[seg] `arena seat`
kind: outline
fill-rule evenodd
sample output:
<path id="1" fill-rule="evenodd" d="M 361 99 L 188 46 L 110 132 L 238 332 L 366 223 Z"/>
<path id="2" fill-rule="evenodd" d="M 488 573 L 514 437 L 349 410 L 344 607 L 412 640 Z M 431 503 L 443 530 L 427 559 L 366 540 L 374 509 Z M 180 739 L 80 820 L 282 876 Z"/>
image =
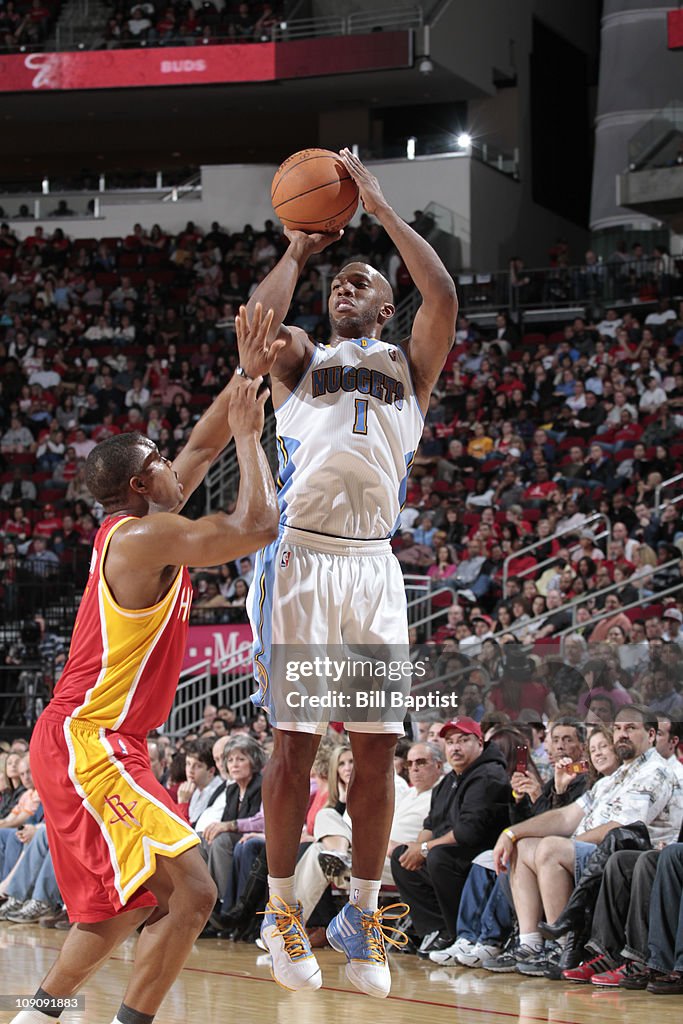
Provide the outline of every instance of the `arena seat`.
<path id="1" fill-rule="evenodd" d="M 547 339 L 545 333 L 535 332 L 530 333 L 524 334 L 522 341 L 523 347 L 530 347 L 532 346 L 546 343 Z"/>

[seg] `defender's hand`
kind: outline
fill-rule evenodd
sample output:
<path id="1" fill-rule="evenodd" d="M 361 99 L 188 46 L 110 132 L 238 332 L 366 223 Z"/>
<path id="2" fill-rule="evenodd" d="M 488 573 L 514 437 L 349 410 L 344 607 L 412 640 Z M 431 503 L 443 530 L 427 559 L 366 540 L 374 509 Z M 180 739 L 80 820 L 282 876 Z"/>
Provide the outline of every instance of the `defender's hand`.
<path id="1" fill-rule="evenodd" d="M 260 439 L 264 424 L 264 406 L 270 393 L 267 387 L 259 396 L 258 392 L 264 378 L 259 376 L 250 382 L 238 377 L 231 392 L 228 416 L 228 421 L 235 440 L 253 435 Z"/>
<path id="2" fill-rule="evenodd" d="M 269 342 L 268 338 L 273 318 L 273 309 L 269 310 L 264 316 L 261 304 L 256 303 L 253 319 L 250 325 L 246 306 L 241 306 L 235 318 L 235 325 L 241 366 L 250 377 L 255 378 L 269 373 L 279 353 L 285 346 L 286 342 L 282 339 Z"/>
<path id="3" fill-rule="evenodd" d="M 385 208 L 389 205 L 382 191 L 378 180 L 351 151 L 345 148 L 340 151 L 340 157 L 359 189 L 361 201 L 366 212 L 375 216 L 381 208 Z"/>

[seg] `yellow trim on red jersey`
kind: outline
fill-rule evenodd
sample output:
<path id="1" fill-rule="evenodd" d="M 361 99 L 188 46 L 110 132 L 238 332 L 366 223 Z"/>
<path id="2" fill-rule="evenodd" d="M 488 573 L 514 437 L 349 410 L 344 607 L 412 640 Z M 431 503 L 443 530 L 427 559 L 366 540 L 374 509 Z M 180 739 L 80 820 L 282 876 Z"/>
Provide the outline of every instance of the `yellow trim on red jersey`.
<path id="1" fill-rule="evenodd" d="M 133 610 L 122 608 L 116 601 L 104 575 L 104 565 L 111 537 L 120 526 L 134 517 L 125 517 L 115 524 L 106 536 L 99 562 L 97 581 L 91 584 L 97 586 L 96 598 L 98 602 L 102 652 L 101 668 L 94 685 L 86 694 L 84 702 L 72 714 L 72 718 L 92 719 L 107 729 L 124 729 L 126 716 L 147 663 L 157 644 L 161 641 L 181 590 L 183 571 L 181 566 L 167 593 L 159 603 L 145 609 Z"/>

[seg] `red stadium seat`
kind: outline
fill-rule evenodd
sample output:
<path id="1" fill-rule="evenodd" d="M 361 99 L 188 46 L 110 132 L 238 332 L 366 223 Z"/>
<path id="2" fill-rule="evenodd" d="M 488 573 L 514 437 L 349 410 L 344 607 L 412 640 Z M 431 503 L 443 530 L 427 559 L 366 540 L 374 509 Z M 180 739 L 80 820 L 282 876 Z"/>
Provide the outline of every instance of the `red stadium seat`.
<path id="1" fill-rule="evenodd" d="M 94 274 L 96 284 L 104 288 L 111 289 L 115 288 L 119 283 L 120 276 L 116 273 L 108 271 L 99 271 Z"/>
<path id="2" fill-rule="evenodd" d="M 142 263 L 143 267 L 159 267 L 166 259 L 164 253 L 157 251 L 148 252 L 143 253 L 142 258 Z"/>
<path id="3" fill-rule="evenodd" d="M 19 453 L 9 453 L 5 456 L 8 464 L 13 467 L 20 466 L 29 466 L 35 463 L 35 454 L 31 452 L 23 452 Z"/>
<path id="4" fill-rule="evenodd" d="M 583 448 L 586 443 L 584 438 L 576 436 L 571 436 L 563 439 L 558 445 L 558 451 L 568 451 L 571 447 L 578 446 Z"/>
<path id="5" fill-rule="evenodd" d="M 40 502 L 45 503 L 49 502 L 52 503 L 60 503 L 64 500 L 65 492 L 62 488 L 46 488 L 44 489 L 40 489 L 39 496 Z"/>
<path id="6" fill-rule="evenodd" d="M 140 264 L 140 258 L 138 252 L 122 252 L 118 261 L 118 265 L 121 270 L 128 268 L 137 268 Z"/>

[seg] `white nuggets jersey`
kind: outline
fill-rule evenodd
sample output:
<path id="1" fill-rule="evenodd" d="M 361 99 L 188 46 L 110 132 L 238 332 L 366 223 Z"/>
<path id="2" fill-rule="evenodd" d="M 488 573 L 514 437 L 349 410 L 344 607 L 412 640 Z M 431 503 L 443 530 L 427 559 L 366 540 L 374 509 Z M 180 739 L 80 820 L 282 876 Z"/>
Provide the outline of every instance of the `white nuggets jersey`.
<path id="1" fill-rule="evenodd" d="M 394 534 L 405 497 L 409 472 L 423 429 L 423 415 L 417 403 L 407 359 L 401 349 L 382 340 L 364 339 L 344 340 L 337 346 L 318 346 L 296 390 L 276 411 L 279 465 L 278 494 L 282 525 L 352 540 L 380 540 Z"/>

